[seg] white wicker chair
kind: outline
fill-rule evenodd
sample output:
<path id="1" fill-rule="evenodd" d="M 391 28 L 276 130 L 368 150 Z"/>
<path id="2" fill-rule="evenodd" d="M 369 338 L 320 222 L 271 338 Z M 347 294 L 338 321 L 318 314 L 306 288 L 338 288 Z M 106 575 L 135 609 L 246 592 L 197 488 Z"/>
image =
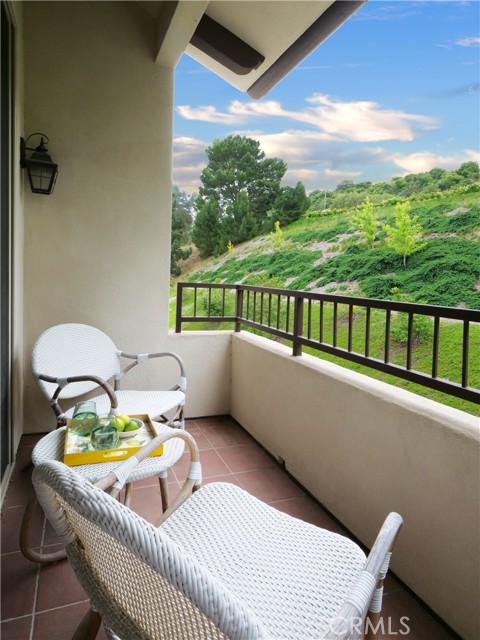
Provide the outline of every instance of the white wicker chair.
<path id="1" fill-rule="evenodd" d="M 66 420 L 72 416 L 73 408 L 64 411 L 59 403 L 60 399 L 72 399 L 101 387 L 106 393 L 94 397 L 98 415 L 106 414 L 111 410 L 119 414 L 149 414 L 154 421 L 164 423 L 177 428 L 184 428 L 183 409 L 185 400 L 186 378 L 183 360 L 175 353 L 131 354 L 118 350 L 110 338 L 98 329 L 84 324 L 62 324 L 48 329 L 39 337 L 34 346 L 31 359 L 33 375 L 57 416 L 57 428 L 39 441 L 32 452 L 32 461 L 35 466 L 51 460 L 63 460 Z M 180 375 L 176 384 L 168 391 L 152 391 L 120 390 L 120 381 L 126 372 L 147 359 L 167 356 L 173 358 L 180 368 Z M 167 443 L 163 456 L 146 459 L 132 474 L 129 483 L 156 475 L 159 479 L 163 510 L 168 507 L 168 495 L 167 472 L 180 458 L 184 450 L 182 438 Z M 35 551 L 30 544 L 30 533 L 37 500 L 33 494 L 26 508 L 20 531 L 20 548 L 25 557 L 35 562 L 46 563 L 61 559 L 65 554 L 61 552 L 51 554 Z M 117 466 L 118 462 L 81 465 L 76 471 L 91 482 L 95 482 Z M 130 483 L 126 489 L 125 503 L 130 504 Z M 132 361 L 125 368 L 121 369 L 121 357 Z M 114 378 L 114 389 L 108 382 Z"/>
<path id="2" fill-rule="evenodd" d="M 180 458 L 184 452 L 184 440 L 183 436 L 185 432 L 174 428 L 174 433 L 180 436 L 165 442 L 163 455 L 158 457 L 145 457 L 139 465 L 131 469 L 125 489 L 124 500 L 125 504 L 129 507 L 131 495 L 131 483 L 152 477 L 159 477 L 162 513 L 169 507 L 168 483 L 167 472 Z M 33 562 L 45 564 L 57 561 L 66 557 L 64 550 L 51 553 L 35 550 L 31 543 L 31 535 L 32 525 L 37 504 L 36 495 L 34 491 L 26 506 L 20 529 L 20 550 L 25 557 Z M 43 437 L 34 448 L 32 454 L 32 462 L 35 467 L 50 461 L 63 461 L 65 434 L 66 428 L 62 427 Z M 118 467 L 120 462 L 104 462 L 96 464 L 88 464 L 75 466 L 75 471 L 91 483 L 95 483 Z M 170 434 L 172 429 L 163 424 L 156 423 L 156 427 L 159 434 Z"/>
<path id="3" fill-rule="evenodd" d="M 66 425 L 66 419 L 72 416 L 73 408 L 64 411 L 60 405 L 60 399 L 72 399 L 101 387 L 106 392 L 94 397 L 99 414 L 106 414 L 111 409 L 120 414 L 149 414 L 153 420 L 164 422 L 173 426 L 183 427 L 183 409 L 185 401 L 186 378 L 183 360 L 178 355 L 171 352 L 136 354 L 128 353 L 118 349 L 110 338 L 100 330 L 85 324 L 70 323 L 54 326 L 43 332 L 34 345 L 31 358 L 32 373 L 40 388 L 50 404 L 57 418 L 57 426 Z M 154 391 L 122 390 L 119 384 L 125 374 L 138 364 L 150 359 L 160 357 L 174 358 L 180 369 L 180 375 L 175 385 L 169 390 Z M 130 362 L 122 369 L 122 357 Z M 108 383 L 114 379 L 114 390 Z"/>
<path id="4" fill-rule="evenodd" d="M 398 514 L 389 514 L 367 560 L 361 549 L 349 539 L 295 519 L 261 502 L 236 486 L 222 483 L 209 484 L 188 497 L 193 486 L 200 481 L 196 453 L 181 495 L 164 516 L 157 529 L 99 488 L 91 485 L 72 469 L 56 461 L 38 466 L 34 472 L 34 485 L 45 513 L 65 545 L 71 565 L 91 601 L 91 610 L 77 629 L 74 639 L 94 638 L 102 618 L 109 637 L 127 640 L 200 640 L 205 638 L 246 640 L 267 639 L 309 640 L 315 638 L 358 638 L 367 615 L 378 616 L 381 608 L 381 591 L 393 543 L 403 520 Z M 116 481 L 115 472 L 99 486 L 104 489 Z"/>

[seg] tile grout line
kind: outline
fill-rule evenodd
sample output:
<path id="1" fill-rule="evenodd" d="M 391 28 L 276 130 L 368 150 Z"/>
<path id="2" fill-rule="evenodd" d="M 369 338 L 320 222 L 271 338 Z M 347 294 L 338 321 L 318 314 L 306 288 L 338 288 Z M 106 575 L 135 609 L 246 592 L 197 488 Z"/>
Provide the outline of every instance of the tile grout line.
<path id="1" fill-rule="evenodd" d="M 35 588 L 33 601 L 32 612 L 32 617 L 30 631 L 29 640 L 33 640 L 33 636 L 35 623 L 36 609 L 38 598 L 39 586 L 41 566 L 40 564 L 37 569 L 36 578 Z M 42 535 L 42 543 L 43 541 L 43 533 Z"/>
<path id="2" fill-rule="evenodd" d="M 229 471 L 232 476 L 239 482 L 241 488 L 245 490 L 245 489 L 239 478 L 237 478 L 236 474 L 232 470 L 228 464 L 223 458 L 219 452 L 218 452 L 217 448 L 213 447 L 220 459 L 225 465 Z M 207 434 L 205 437 L 206 437 L 208 441 L 208 437 Z M 238 446 L 240 445 L 236 445 L 234 446 Z"/>
<path id="3" fill-rule="evenodd" d="M 28 614 L 21 615 L 10 618 L 3 619 L 1 620 L 1 624 L 23 619 L 30 617 L 34 617 L 32 613 L 28 613 Z"/>
<path id="4" fill-rule="evenodd" d="M 37 606 L 39 591 L 40 575 L 42 566 L 40 563 L 37 569 L 35 589 L 33 601 L 32 614 L 32 619 L 29 640 L 33 640 L 33 636 L 35 624 L 35 618 L 37 614 Z M 45 541 L 47 525 L 46 517 L 44 513 L 43 514 L 42 534 L 40 540 L 40 548 L 43 552 L 45 545 Z M 42 508 L 38 502 L 37 508 Z"/>

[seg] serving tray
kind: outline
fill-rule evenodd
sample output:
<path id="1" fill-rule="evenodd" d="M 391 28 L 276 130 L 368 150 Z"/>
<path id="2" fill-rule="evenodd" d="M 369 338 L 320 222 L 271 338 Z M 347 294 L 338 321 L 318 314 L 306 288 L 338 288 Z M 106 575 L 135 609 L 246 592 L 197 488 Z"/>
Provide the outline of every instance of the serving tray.
<path id="1" fill-rule="evenodd" d="M 144 421 L 144 426 L 131 439 L 127 438 L 121 439 L 118 447 L 113 449 L 97 450 L 92 447 L 90 436 L 78 436 L 69 429 L 70 420 L 67 420 L 67 426 L 64 451 L 64 463 L 69 466 L 74 466 L 93 463 L 110 462 L 125 460 L 130 457 L 155 437 L 159 434 L 155 425 L 147 414 L 129 416 Z M 162 456 L 164 447 L 161 444 L 150 456 Z"/>

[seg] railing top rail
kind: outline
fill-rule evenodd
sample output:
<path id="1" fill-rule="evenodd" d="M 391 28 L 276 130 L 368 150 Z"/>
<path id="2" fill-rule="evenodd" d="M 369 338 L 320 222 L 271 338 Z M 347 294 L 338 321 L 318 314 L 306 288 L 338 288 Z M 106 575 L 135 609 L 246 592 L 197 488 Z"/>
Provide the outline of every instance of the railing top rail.
<path id="1" fill-rule="evenodd" d="M 480 322 L 480 310 L 448 307 L 419 303 L 405 302 L 340 295 L 278 288 L 262 287 L 252 285 L 236 284 L 202 283 L 203 282 L 189 283 L 183 282 L 177 284 L 182 287 L 203 288 L 214 288 L 249 291 L 295 298 L 328 302 L 396 311 L 426 315 L 430 316 L 475 322 Z"/>
<path id="2" fill-rule="evenodd" d="M 178 283 L 178 290 L 176 317 L 176 333 L 181 332 L 183 322 L 234 322 L 236 332 L 246 326 L 292 342 L 293 356 L 302 355 L 302 347 L 307 346 L 393 375 L 400 378 L 480 404 L 480 391 L 469 384 L 470 353 L 471 323 L 480 324 L 480 310 L 445 307 L 415 303 L 373 299 L 240 284 L 197 283 Z M 462 323 L 459 348 L 461 384 L 439 376 L 439 362 L 440 326 L 443 319 L 452 319 Z M 417 369 L 412 361 L 414 334 L 414 317 L 419 314 L 433 318 L 431 364 L 421 365 L 430 369 L 430 373 Z M 406 340 L 405 365 L 399 365 L 392 361 L 390 355 L 391 328 L 393 320 L 392 311 L 409 314 Z M 380 346 L 379 357 L 370 352 L 371 342 L 371 308 L 386 311 L 374 321 L 384 322 L 383 357 Z M 353 328 L 354 320 L 353 307 L 367 309 L 365 325 L 361 330 L 362 340 L 353 348 Z M 347 349 L 339 343 L 339 320 L 338 305 L 348 306 Z M 194 289 L 193 316 L 182 315 L 183 290 Z M 211 290 L 222 290 L 222 315 L 212 314 L 212 299 Z M 225 316 L 226 290 L 235 291 L 235 315 Z M 197 312 L 197 292 L 200 288 L 208 292 L 207 300 L 202 299 L 198 304 L 207 305 L 207 316 L 199 316 Z M 332 310 L 323 306 L 324 302 L 333 303 L 333 317 L 327 320 Z M 319 313 L 312 314 L 313 307 L 312 302 L 320 302 Z M 332 324 L 327 330 L 333 334 L 325 340 L 325 322 Z M 318 324 L 312 337 L 312 316 Z M 285 317 L 281 319 L 281 308 L 285 311 Z M 272 306 L 272 296 L 278 297 Z M 253 296 L 243 294 L 253 292 Z"/>
<path id="3" fill-rule="evenodd" d="M 206 289 L 209 288 L 226 289 L 235 290 L 240 286 L 235 284 L 214 283 L 194 282 L 177 282 L 177 288 L 202 288 Z"/>

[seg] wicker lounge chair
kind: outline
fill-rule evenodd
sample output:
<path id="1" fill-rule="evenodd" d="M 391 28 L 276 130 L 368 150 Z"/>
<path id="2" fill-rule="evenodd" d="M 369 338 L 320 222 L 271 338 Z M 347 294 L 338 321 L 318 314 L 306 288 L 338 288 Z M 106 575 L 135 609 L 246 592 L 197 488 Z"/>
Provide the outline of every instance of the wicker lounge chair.
<path id="1" fill-rule="evenodd" d="M 66 420 L 72 416 L 73 408 L 64 411 L 60 404 L 60 399 L 72 399 L 101 387 L 105 393 L 94 397 L 98 415 L 106 414 L 111 410 L 118 414 L 149 414 L 153 420 L 178 428 L 184 428 L 183 408 L 185 400 L 186 377 L 183 361 L 175 353 L 131 354 L 118 350 L 110 338 L 96 328 L 81 324 L 64 324 L 51 327 L 39 337 L 34 346 L 31 359 L 33 375 L 50 404 L 57 418 L 57 429 L 49 433 L 38 442 L 32 453 L 32 461 L 35 466 L 51 460 L 63 460 Z M 125 373 L 138 364 L 148 359 L 158 357 L 169 357 L 175 360 L 180 369 L 180 376 L 177 382 L 169 391 L 158 391 L 120 390 L 120 381 Z M 146 459 L 132 474 L 130 482 L 154 476 L 159 478 L 163 511 L 168 507 L 167 471 L 183 455 L 184 447 L 182 438 L 166 443 L 164 455 Z M 34 493 L 26 508 L 20 531 L 20 548 L 25 557 L 35 562 L 46 563 L 58 560 L 66 555 L 62 552 L 48 554 L 33 550 L 29 540 L 32 521 L 37 502 Z M 118 462 L 102 463 L 77 466 L 77 472 L 91 482 L 95 482 L 117 466 Z M 126 487 L 125 502 L 129 505 L 130 495 L 130 484 Z M 121 369 L 121 357 L 131 361 L 125 368 Z M 114 389 L 108 382 L 114 378 Z"/>
<path id="2" fill-rule="evenodd" d="M 190 472 L 179 498 L 164 515 L 158 529 L 101 490 L 118 482 L 116 474 L 123 475 L 121 466 L 95 488 L 73 470 L 58 462 L 41 465 L 34 470 L 34 486 L 47 516 L 65 545 L 71 565 L 91 601 L 91 609 L 76 631 L 75 640 L 95 638 L 102 618 L 108 637 L 129 640 L 199 640 L 205 638 L 247 640 L 294 640 L 359 638 L 366 616 L 378 616 L 381 608 L 381 594 L 392 546 L 403 519 L 396 513 L 388 516 L 367 560 L 361 548 L 349 539 L 295 519 L 261 502 L 236 486 L 223 483 L 209 484 L 190 495 L 192 488 L 200 481 L 198 455 L 190 437 L 189 446 L 193 456 Z"/>

